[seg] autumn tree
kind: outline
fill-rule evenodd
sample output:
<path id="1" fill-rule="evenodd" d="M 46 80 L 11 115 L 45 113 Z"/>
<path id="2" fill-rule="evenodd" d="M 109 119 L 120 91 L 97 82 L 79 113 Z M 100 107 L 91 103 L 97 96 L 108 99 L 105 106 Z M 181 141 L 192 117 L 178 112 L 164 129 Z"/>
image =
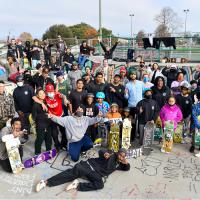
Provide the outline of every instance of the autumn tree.
<path id="1" fill-rule="evenodd" d="M 20 34 L 19 39 L 24 42 L 27 41 L 32 41 L 33 39 L 31 34 L 27 32 L 24 32 Z"/>
<path id="2" fill-rule="evenodd" d="M 96 29 L 93 28 L 89 28 L 85 30 L 84 34 L 84 38 L 88 39 L 91 38 L 97 37 L 98 33 L 96 30 Z"/>

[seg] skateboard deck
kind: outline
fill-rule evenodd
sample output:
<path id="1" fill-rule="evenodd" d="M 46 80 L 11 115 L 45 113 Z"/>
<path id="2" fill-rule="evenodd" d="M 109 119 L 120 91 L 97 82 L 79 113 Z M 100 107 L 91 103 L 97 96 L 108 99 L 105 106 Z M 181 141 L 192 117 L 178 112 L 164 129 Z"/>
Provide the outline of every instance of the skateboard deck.
<path id="1" fill-rule="evenodd" d="M 114 151 L 114 152 L 118 152 L 119 150 L 119 136 L 120 128 L 118 124 L 114 124 L 112 125 L 111 125 L 109 134 L 108 149 Z"/>
<path id="2" fill-rule="evenodd" d="M 131 125 L 131 121 L 127 118 L 125 119 L 124 119 L 122 131 L 122 148 L 129 149 L 130 145 L 131 146 L 130 142 L 131 132 L 132 127 Z"/>
<path id="3" fill-rule="evenodd" d="M 195 146 L 200 146 L 200 129 L 196 128 L 195 127 L 195 131 L 194 142 Z"/>
<path id="4" fill-rule="evenodd" d="M 24 163 L 23 163 L 25 168 L 29 168 L 34 167 L 34 166 L 39 164 L 43 162 L 51 159 L 56 156 L 56 150 L 55 148 L 49 151 L 47 151 L 35 156 L 24 161 Z"/>
<path id="5" fill-rule="evenodd" d="M 172 151 L 173 143 L 174 126 L 174 123 L 171 121 L 166 121 L 165 124 L 163 136 L 163 144 L 161 150 L 162 152 L 169 153 Z"/>
<path id="6" fill-rule="evenodd" d="M 142 156 L 143 150 L 142 152 L 142 148 L 137 148 L 135 149 L 128 149 L 126 155 L 126 157 L 127 159 L 132 158 L 136 158 Z"/>
<path id="7" fill-rule="evenodd" d="M 98 125 L 97 132 L 98 130 L 97 138 L 94 142 L 94 146 L 100 146 L 107 147 L 108 143 L 108 133 L 106 125 L 103 123 L 99 123 Z"/>
<path id="8" fill-rule="evenodd" d="M 183 123 L 179 122 L 181 123 L 178 123 L 177 127 L 174 133 L 173 140 L 175 143 L 181 143 L 183 139 Z"/>
<path id="9" fill-rule="evenodd" d="M 162 123 L 160 119 L 160 117 L 158 117 L 157 121 L 156 119 L 156 124 L 154 125 L 156 125 L 154 133 L 154 141 L 158 141 L 161 142 L 162 141 L 163 131 L 162 127 Z"/>
<path id="10" fill-rule="evenodd" d="M 10 135 L 6 135 L 2 137 L 2 141 L 5 142 L 6 147 L 8 156 L 10 162 L 11 168 L 13 173 L 16 174 L 20 173 L 23 169 L 23 166 L 19 152 L 19 148 L 18 150 L 20 143 L 20 141 L 18 137 L 16 139 L 11 133 Z"/>
<path id="11" fill-rule="evenodd" d="M 150 155 L 151 152 L 151 148 L 153 140 L 154 130 L 155 128 L 154 123 L 151 122 L 147 122 L 144 128 L 144 132 L 143 145 L 143 155 Z"/>

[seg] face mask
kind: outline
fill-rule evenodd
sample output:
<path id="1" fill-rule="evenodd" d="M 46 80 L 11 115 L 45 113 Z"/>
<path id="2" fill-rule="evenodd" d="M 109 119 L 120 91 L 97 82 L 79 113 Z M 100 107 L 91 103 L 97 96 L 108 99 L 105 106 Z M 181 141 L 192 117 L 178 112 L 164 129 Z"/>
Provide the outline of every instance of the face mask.
<path id="1" fill-rule="evenodd" d="M 23 86 L 23 82 L 17 82 L 17 86 L 22 87 Z"/>
<path id="2" fill-rule="evenodd" d="M 148 77 L 144 77 L 143 82 L 145 83 L 149 81 L 149 78 Z"/>
<path id="3" fill-rule="evenodd" d="M 75 116 L 79 117 L 83 116 L 83 112 L 77 111 L 75 114 Z"/>
<path id="4" fill-rule="evenodd" d="M 147 99 L 152 99 L 152 95 L 145 95 L 143 96 Z"/>
<path id="5" fill-rule="evenodd" d="M 55 94 L 53 93 L 47 93 L 47 96 L 52 99 L 53 99 Z"/>

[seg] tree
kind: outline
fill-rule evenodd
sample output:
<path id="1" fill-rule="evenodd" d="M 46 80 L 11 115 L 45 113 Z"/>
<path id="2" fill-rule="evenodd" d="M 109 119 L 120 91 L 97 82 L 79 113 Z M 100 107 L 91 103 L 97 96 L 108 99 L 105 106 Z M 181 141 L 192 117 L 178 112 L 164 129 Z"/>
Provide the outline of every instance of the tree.
<path id="1" fill-rule="evenodd" d="M 171 35 L 169 32 L 169 31 L 166 25 L 162 24 L 161 24 L 159 25 L 158 25 L 155 31 L 155 36 L 158 37 L 170 37 Z"/>
<path id="2" fill-rule="evenodd" d="M 173 8 L 168 7 L 165 7 L 161 10 L 160 14 L 156 15 L 154 19 L 158 25 L 156 29 L 156 30 L 165 31 L 165 32 L 159 34 L 164 35 L 170 33 L 172 33 L 176 31 L 176 30 L 182 26 L 182 23 L 179 21 L 181 21 L 177 15 L 172 9 Z"/>
<path id="3" fill-rule="evenodd" d="M 109 37 L 110 35 L 113 36 L 112 34 L 112 30 L 108 29 L 107 29 L 103 27 L 102 29 L 102 33 L 103 37 Z M 99 33 L 99 30 L 98 31 Z"/>
<path id="4" fill-rule="evenodd" d="M 93 28 L 89 28 L 85 30 L 84 34 L 84 38 L 88 39 L 91 38 L 97 37 L 98 33 L 96 30 L 96 29 Z"/>
<path id="5" fill-rule="evenodd" d="M 143 46 L 143 42 L 142 38 L 144 38 L 145 34 L 146 33 L 142 30 L 141 30 L 137 33 L 136 40 L 137 44 L 138 42 L 138 46 Z"/>
<path id="6" fill-rule="evenodd" d="M 19 39 L 24 42 L 27 41 L 32 41 L 33 39 L 31 34 L 27 32 L 24 32 L 20 34 Z"/>

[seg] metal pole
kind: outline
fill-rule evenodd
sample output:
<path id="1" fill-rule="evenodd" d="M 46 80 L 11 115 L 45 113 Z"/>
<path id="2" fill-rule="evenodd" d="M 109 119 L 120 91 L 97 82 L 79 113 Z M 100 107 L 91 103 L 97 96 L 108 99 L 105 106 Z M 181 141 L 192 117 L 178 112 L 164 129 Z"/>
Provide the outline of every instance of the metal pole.
<path id="1" fill-rule="evenodd" d="M 183 10 L 185 14 L 185 35 L 186 37 L 187 27 L 187 15 L 189 11 L 189 9 L 184 9 L 186 10 Z"/>
<path id="2" fill-rule="evenodd" d="M 100 40 L 102 40 L 102 12 L 101 14 L 102 11 L 101 0 L 99 0 L 99 28 Z"/>

